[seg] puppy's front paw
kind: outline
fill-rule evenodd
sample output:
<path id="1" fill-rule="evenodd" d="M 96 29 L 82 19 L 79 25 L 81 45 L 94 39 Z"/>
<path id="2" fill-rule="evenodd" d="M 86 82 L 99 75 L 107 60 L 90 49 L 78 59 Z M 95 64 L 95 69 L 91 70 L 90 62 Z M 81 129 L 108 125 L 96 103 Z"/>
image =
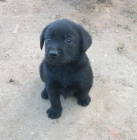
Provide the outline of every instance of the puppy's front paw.
<path id="1" fill-rule="evenodd" d="M 89 105 L 89 104 L 91 100 L 90 96 L 89 96 L 85 99 L 79 99 L 79 97 L 77 101 L 78 103 L 78 104 L 85 107 L 85 106 Z"/>
<path id="2" fill-rule="evenodd" d="M 62 108 L 58 110 L 54 110 L 51 108 L 50 107 L 47 111 L 48 117 L 52 119 L 56 119 L 60 117 L 61 116 Z"/>
<path id="3" fill-rule="evenodd" d="M 41 94 L 41 97 L 44 99 L 48 99 L 48 95 L 46 89 L 44 89 Z"/>

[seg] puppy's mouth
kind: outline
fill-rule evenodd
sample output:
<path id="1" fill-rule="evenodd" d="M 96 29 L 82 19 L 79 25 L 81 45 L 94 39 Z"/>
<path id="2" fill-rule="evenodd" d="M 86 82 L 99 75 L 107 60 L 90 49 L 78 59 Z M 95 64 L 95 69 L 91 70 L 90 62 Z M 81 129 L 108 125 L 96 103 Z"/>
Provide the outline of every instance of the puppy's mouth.
<path id="1" fill-rule="evenodd" d="M 59 66 L 60 65 L 64 65 L 71 62 L 71 60 L 67 57 L 46 57 L 46 62 L 52 65 Z"/>

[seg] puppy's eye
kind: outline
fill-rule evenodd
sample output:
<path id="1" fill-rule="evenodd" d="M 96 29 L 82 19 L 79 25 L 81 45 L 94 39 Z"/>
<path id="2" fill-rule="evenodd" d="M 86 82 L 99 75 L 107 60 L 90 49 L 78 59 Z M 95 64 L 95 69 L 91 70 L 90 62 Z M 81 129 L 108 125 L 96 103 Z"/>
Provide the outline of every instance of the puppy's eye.
<path id="1" fill-rule="evenodd" d="M 52 38 L 48 37 L 46 38 L 46 42 L 48 42 L 52 40 L 50 39 Z"/>
<path id="2" fill-rule="evenodd" d="M 71 44 L 72 42 L 72 40 L 68 38 L 69 39 L 67 39 L 64 41 L 68 44 Z"/>

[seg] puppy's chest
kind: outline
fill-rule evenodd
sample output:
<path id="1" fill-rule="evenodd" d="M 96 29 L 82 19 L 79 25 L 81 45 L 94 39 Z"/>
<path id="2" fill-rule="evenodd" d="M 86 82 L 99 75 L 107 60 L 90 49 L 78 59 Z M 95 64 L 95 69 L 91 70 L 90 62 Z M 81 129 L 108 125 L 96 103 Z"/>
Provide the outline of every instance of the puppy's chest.
<path id="1" fill-rule="evenodd" d="M 77 78 L 76 74 L 73 70 L 69 69 L 63 69 L 59 70 L 54 70 L 52 71 L 53 75 L 53 82 L 55 82 L 55 84 L 63 87 L 64 88 L 70 87 L 76 85 L 77 83 Z"/>

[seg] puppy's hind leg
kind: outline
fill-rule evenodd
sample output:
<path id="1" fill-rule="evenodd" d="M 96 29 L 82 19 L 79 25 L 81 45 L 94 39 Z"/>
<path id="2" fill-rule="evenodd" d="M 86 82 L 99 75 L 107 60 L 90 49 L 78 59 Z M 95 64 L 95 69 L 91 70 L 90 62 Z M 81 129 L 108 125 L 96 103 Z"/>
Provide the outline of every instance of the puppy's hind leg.
<path id="1" fill-rule="evenodd" d="M 81 91 L 75 94 L 75 95 L 77 98 L 77 103 L 82 106 L 84 107 L 88 105 L 89 105 L 89 104 L 91 100 L 90 96 L 88 94 L 89 90 L 81 90 Z"/>
<path id="2" fill-rule="evenodd" d="M 46 89 L 46 87 L 45 87 L 41 94 L 42 99 L 48 99 L 48 95 Z"/>
<path id="3" fill-rule="evenodd" d="M 83 99 L 79 98 L 77 98 L 77 103 L 80 105 L 85 107 L 85 106 L 89 105 L 89 104 L 91 100 L 90 96 L 88 95 L 87 97 Z"/>
<path id="4" fill-rule="evenodd" d="M 84 83 L 82 80 L 80 83 L 79 91 L 75 94 L 77 98 L 77 103 L 80 105 L 85 107 L 85 106 L 89 105 L 89 104 L 91 100 L 90 95 L 89 97 L 89 92 L 92 87 L 93 83 L 93 74 L 91 70 L 91 73 L 89 73 L 90 76 L 89 77 L 87 76 L 89 78 L 84 79 Z"/>

